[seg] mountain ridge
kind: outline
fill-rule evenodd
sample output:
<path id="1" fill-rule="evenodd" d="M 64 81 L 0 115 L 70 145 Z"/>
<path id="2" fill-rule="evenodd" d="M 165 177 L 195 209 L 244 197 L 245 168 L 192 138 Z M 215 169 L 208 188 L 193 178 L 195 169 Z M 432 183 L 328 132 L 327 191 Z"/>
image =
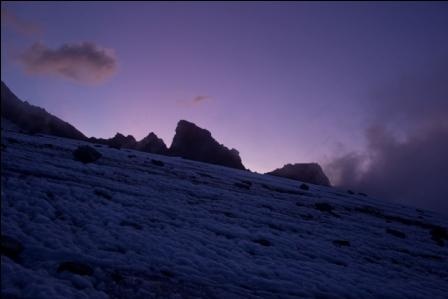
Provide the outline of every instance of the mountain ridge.
<path id="1" fill-rule="evenodd" d="M 112 138 L 99 138 L 93 137 L 87 138 L 84 134 L 68 123 L 49 113 L 44 109 L 37 106 L 34 106 L 22 101 L 13 93 L 9 89 L 2 80 L 1 103 L 3 117 L 15 123 L 22 129 L 29 133 L 42 133 L 79 140 L 88 141 L 92 143 L 107 145 L 113 148 L 120 149 L 120 148 L 131 149 L 157 154 L 173 156 L 179 156 L 183 158 L 244 170 L 246 169 L 237 150 L 228 148 L 214 139 L 210 131 L 199 127 L 195 124 L 186 120 L 181 119 L 177 124 L 172 142 L 169 148 L 154 132 L 147 133 L 149 134 L 138 142 L 133 135 L 125 135 L 118 132 Z M 319 175 L 327 180 L 304 180 L 311 183 L 331 185 L 319 165 L 317 167 L 323 175 Z M 298 180 L 296 176 L 286 175 L 277 169 L 269 174 L 287 177 Z M 298 177 L 303 181 L 306 175 L 299 175 Z"/>
<path id="2" fill-rule="evenodd" d="M 1 85 L 1 114 L 2 118 L 5 118 L 18 125 L 22 129 L 30 133 L 44 133 L 57 136 L 81 140 L 87 140 L 86 136 L 72 125 L 53 115 L 48 112 L 43 108 L 29 104 L 28 102 L 20 100 L 6 85 L 2 80 Z"/>

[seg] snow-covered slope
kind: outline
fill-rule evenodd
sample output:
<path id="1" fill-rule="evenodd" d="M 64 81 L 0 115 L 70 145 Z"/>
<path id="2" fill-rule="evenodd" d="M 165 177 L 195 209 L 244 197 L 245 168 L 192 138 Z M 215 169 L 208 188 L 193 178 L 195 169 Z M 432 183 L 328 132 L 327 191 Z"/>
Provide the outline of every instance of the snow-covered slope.
<path id="1" fill-rule="evenodd" d="M 73 151 L 84 142 L 48 136 L 30 136 L 11 131 L 2 133 L 1 182 L 1 229 L 2 237 L 1 278 L 2 298 L 448 298 L 448 251 L 443 229 L 448 226 L 447 218 L 434 213 L 401 206 L 331 188 L 309 185 L 309 190 L 295 181 L 175 158 L 100 146 L 94 147 L 103 155 L 96 163 L 84 164 L 73 159 Z M 17 243 L 24 249 L 15 256 L 7 251 Z"/>

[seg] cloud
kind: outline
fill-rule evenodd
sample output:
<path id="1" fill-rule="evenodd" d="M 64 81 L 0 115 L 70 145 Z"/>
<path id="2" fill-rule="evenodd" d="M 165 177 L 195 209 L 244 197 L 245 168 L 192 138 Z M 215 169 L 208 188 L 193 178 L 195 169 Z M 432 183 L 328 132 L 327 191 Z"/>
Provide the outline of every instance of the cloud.
<path id="1" fill-rule="evenodd" d="M 369 108 L 374 110 L 375 115 L 373 123 L 365 132 L 367 143 L 366 149 L 362 152 L 350 152 L 336 156 L 331 162 L 325 165 L 325 169 L 335 185 L 366 192 L 371 195 L 399 202 L 403 204 L 435 210 L 448 214 L 448 184 L 446 183 L 448 162 L 448 86 L 448 71 L 447 64 L 442 63 L 428 71 L 410 75 L 397 82 L 392 82 L 379 93 L 375 93 Z"/>
<path id="2" fill-rule="evenodd" d="M 204 102 L 209 100 L 213 98 L 209 96 L 199 95 L 190 100 L 178 100 L 177 103 L 179 106 L 186 107 L 195 107 L 203 103 Z"/>
<path id="3" fill-rule="evenodd" d="M 28 21 L 20 18 L 11 11 L 12 10 L 1 8 L 1 17 L 2 23 L 6 28 L 10 28 L 17 32 L 21 34 L 30 36 L 34 36 L 38 35 L 42 33 L 42 29 L 40 25 L 34 22 Z"/>
<path id="4" fill-rule="evenodd" d="M 114 54 L 112 50 L 102 48 L 90 42 L 85 42 L 77 44 L 64 44 L 60 47 L 56 49 L 51 49 L 39 42 L 33 45 L 19 56 L 19 61 L 23 64 L 26 71 L 31 74 L 54 74 L 80 82 L 85 83 L 98 83 L 105 80 L 116 72 L 117 62 Z"/>
<path id="5" fill-rule="evenodd" d="M 198 95 L 200 96 L 196 96 L 193 100 L 192 102 L 194 103 L 198 103 L 202 102 L 211 98 L 212 97 L 206 96 Z"/>
<path id="6" fill-rule="evenodd" d="M 441 211 L 448 214 L 448 184 L 446 184 L 448 159 L 448 122 L 423 127 L 407 136 L 406 140 L 400 141 L 383 127 L 369 128 L 366 133 L 368 140 L 368 148 L 366 154 L 349 153 L 336 158 L 326 167 L 338 185 L 364 191 L 373 195 L 411 205 Z M 363 168 L 363 164 L 368 166 Z"/>

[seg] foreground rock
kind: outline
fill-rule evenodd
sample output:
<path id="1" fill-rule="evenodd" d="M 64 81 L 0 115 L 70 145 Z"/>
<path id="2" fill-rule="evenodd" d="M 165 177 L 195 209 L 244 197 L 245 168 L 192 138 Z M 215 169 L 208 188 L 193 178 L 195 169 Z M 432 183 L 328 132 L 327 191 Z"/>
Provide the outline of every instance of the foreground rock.
<path id="1" fill-rule="evenodd" d="M 94 162 L 99 159 L 102 155 L 96 150 L 92 147 L 88 146 L 79 146 L 73 153 L 74 159 L 83 163 L 90 163 Z"/>
<path id="2" fill-rule="evenodd" d="M 17 260 L 22 252 L 23 250 L 23 245 L 17 240 L 9 236 L 3 235 L 1 235 L 1 255 L 7 256 L 13 260 Z"/>
<path id="3" fill-rule="evenodd" d="M 297 163 L 295 164 L 288 164 L 283 167 L 267 173 L 265 174 L 276 176 L 288 178 L 300 181 L 318 185 L 327 186 L 331 186 L 328 178 L 323 171 L 319 164 L 315 163 Z"/>
<path id="4" fill-rule="evenodd" d="M 62 262 L 59 266 L 57 271 L 60 273 L 61 272 L 69 272 L 80 275 L 84 276 L 88 276 L 92 275 L 94 271 L 93 270 L 89 265 L 80 262 L 72 261 L 65 261 L 67 262 Z"/>
<path id="5" fill-rule="evenodd" d="M 177 124 L 176 133 L 168 153 L 174 156 L 179 156 L 188 159 L 240 169 L 244 170 L 245 168 L 242 163 L 238 151 L 234 149 L 229 149 L 215 140 L 209 131 L 201 128 L 190 122 L 182 120 Z"/>

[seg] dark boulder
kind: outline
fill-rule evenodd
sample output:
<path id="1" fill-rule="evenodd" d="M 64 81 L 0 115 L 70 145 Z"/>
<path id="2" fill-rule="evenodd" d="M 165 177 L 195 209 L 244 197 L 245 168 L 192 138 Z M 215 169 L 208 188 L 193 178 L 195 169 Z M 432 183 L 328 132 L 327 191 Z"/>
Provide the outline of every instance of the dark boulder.
<path id="1" fill-rule="evenodd" d="M 151 159 L 151 163 L 154 165 L 162 167 L 165 165 L 164 162 L 163 162 L 159 160 Z"/>
<path id="2" fill-rule="evenodd" d="M 94 162 L 103 156 L 97 151 L 97 150 L 90 146 L 79 146 L 73 153 L 74 159 L 83 163 L 90 163 Z"/>
<path id="3" fill-rule="evenodd" d="M 100 188 L 96 188 L 98 189 L 94 189 L 94 194 L 98 196 L 102 197 L 109 200 L 112 199 L 112 195 L 108 190 Z"/>
<path id="4" fill-rule="evenodd" d="M 122 226 L 126 226 L 131 227 L 138 230 L 142 230 L 143 228 L 143 226 L 137 223 L 131 221 L 123 220 L 120 222 L 121 227 Z"/>
<path id="5" fill-rule="evenodd" d="M 23 297 L 20 297 L 14 293 L 11 293 L 13 292 L 8 290 L 4 291 L 2 289 L 1 293 L 0 298 L 5 299 L 19 299 Z"/>
<path id="6" fill-rule="evenodd" d="M 330 186 L 330 182 L 328 178 L 323 171 L 319 164 L 315 163 L 298 163 L 294 164 L 288 164 L 283 167 L 267 173 L 265 174 L 281 177 L 292 179 L 304 182 L 313 184 L 326 186 Z"/>
<path id="7" fill-rule="evenodd" d="M 447 229 L 439 226 L 436 226 L 430 230 L 432 240 L 434 240 L 438 245 L 443 246 L 444 244 L 444 240 L 448 240 L 448 233 Z"/>
<path id="8" fill-rule="evenodd" d="M 57 270 L 58 273 L 63 272 L 69 272 L 80 275 L 86 276 L 90 276 L 94 273 L 93 268 L 88 265 L 80 262 L 72 261 L 61 262 Z"/>
<path id="9" fill-rule="evenodd" d="M 302 183 L 299 188 L 303 190 L 309 190 L 309 186 L 306 184 Z"/>
<path id="10" fill-rule="evenodd" d="M 393 229 L 387 228 L 386 231 L 387 233 L 392 235 L 398 238 L 404 238 L 402 239 L 406 238 L 406 234 L 400 231 Z"/>
<path id="11" fill-rule="evenodd" d="M 331 242 L 336 246 L 342 247 L 343 246 L 350 246 L 350 242 L 346 240 L 335 240 Z"/>
<path id="12" fill-rule="evenodd" d="M 250 183 L 251 184 L 246 184 L 248 183 L 241 181 L 243 182 L 238 182 L 234 183 L 235 186 L 239 188 L 249 190 L 252 184 Z"/>
<path id="13" fill-rule="evenodd" d="M 257 239 L 252 242 L 254 242 L 263 246 L 267 246 L 265 247 L 271 246 L 271 242 L 269 240 L 263 239 Z"/>
<path id="14" fill-rule="evenodd" d="M 8 257 L 16 261 L 23 250 L 23 245 L 17 240 L 9 236 L 3 235 L 1 235 L 1 255 L 3 255 Z"/>
<path id="15" fill-rule="evenodd" d="M 332 212 L 334 209 L 335 208 L 328 203 L 324 202 L 318 202 L 320 203 L 315 203 L 315 205 L 314 205 L 317 210 L 324 212 Z"/>
<path id="16" fill-rule="evenodd" d="M 190 122 L 182 120 L 177 124 L 176 132 L 169 150 L 169 154 L 175 156 L 179 156 L 186 159 L 194 160 L 244 170 L 245 168 L 242 163 L 238 151 L 234 149 L 229 149 L 215 140 L 209 131 L 201 128 Z"/>

